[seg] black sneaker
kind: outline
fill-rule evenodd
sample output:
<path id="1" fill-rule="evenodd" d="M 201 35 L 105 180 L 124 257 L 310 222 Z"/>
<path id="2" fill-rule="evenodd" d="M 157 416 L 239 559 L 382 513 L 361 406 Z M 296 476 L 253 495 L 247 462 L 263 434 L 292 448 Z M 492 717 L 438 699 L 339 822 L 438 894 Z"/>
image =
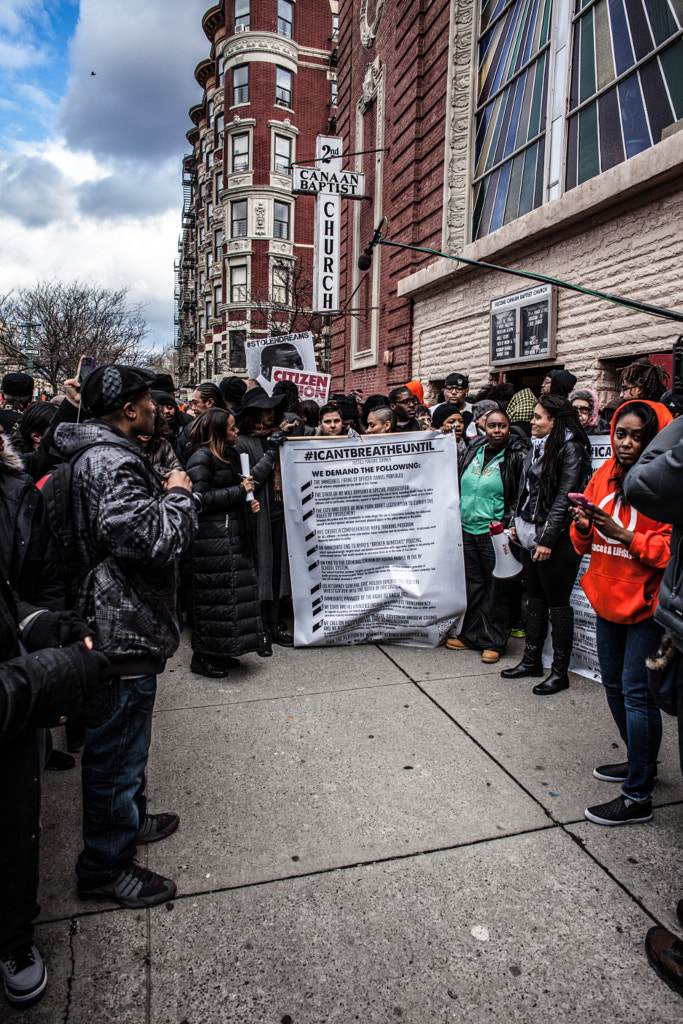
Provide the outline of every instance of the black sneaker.
<path id="1" fill-rule="evenodd" d="M 628 762 L 604 765 L 593 768 L 593 776 L 599 780 L 609 782 L 618 782 L 623 783 L 626 779 L 628 775 Z"/>
<path id="2" fill-rule="evenodd" d="M 179 824 L 179 816 L 174 813 L 153 814 L 155 815 L 146 814 L 136 837 L 136 844 L 149 844 L 157 842 L 172 834 L 177 828 Z"/>
<path id="3" fill-rule="evenodd" d="M 27 1006 L 41 998 L 47 985 L 47 973 L 42 958 L 34 944 L 26 943 L 16 947 L 8 953 L 0 957 L 0 974 L 3 979 L 5 996 L 12 1005 Z"/>
<path id="4" fill-rule="evenodd" d="M 101 886 L 89 887 L 78 882 L 78 895 L 81 900 L 93 900 L 97 902 L 114 901 L 124 908 L 143 908 L 157 905 L 174 898 L 177 886 L 174 882 L 143 867 L 133 860 L 115 880 Z"/>
<path id="5" fill-rule="evenodd" d="M 649 821 L 653 817 L 651 800 L 636 802 L 626 798 L 622 794 L 611 801 L 601 805 L 594 806 L 585 810 L 585 815 L 587 819 L 596 823 L 610 826 Z"/>
<path id="6" fill-rule="evenodd" d="M 210 678 L 224 678 L 228 675 L 229 667 L 210 662 L 195 653 L 192 657 L 190 667 L 192 672 Z"/>
<path id="7" fill-rule="evenodd" d="M 627 779 L 628 773 L 628 762 L 605 765 L 594 768 L 593 773 L 595 778 L 602 781 L 623 783 Z M 657 774 L 654 781 L 657 782 Z"/>
<path id="8" fill-rule="evenodd" d="M 259 634 L 258 639 L 257 653 L 259 657 L 271 657 L 273 653 L 271 642 L 265 630 L 263 633 Z"/>
<path id="9" fill-rule="evenodd" d="M 53 748 L 45 764 L 45 769 L 51 771 L 64 771 L 74 768 L 75 764 L 75 758 L 70 754 L 54 749 Z"/>
<path id="10" fill-rule="evenodd" d="M 268 636 L 272 643 L 285 647 L 294 647 L 294 642 L 293 637 L 279 624 L 268 626 L 266 630 Z"/>

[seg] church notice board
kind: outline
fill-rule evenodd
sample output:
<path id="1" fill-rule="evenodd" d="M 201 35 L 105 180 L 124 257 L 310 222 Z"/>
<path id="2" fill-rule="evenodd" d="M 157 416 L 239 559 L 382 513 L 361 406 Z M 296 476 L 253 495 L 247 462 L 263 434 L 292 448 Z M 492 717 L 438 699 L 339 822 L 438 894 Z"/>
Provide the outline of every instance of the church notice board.
<path id="1" fill-rule="evenodd" d="M 490 361 L 492 365 L 507 365 L 555 358 L 557 306 L 557 290 L 554 285 L 540 284 L 492 300 L 490 304 Z"/>

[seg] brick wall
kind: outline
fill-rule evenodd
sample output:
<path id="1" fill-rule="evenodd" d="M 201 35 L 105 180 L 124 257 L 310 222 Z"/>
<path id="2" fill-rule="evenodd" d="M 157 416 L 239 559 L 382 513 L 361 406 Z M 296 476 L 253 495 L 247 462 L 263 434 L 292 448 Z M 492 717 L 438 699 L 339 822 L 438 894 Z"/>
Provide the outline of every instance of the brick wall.
<path id="1" fill-rule="evenodd" d="M 390 237 L 410 243 L 440 248 L 443 198 L 444 141 L 450 0 L 421 0 L 407 4 L 385 3 L 376 39 L 371 47 L 362 46 L 360 26 L 360 0 L 344 0 L 340 3 L 339 98 L 337 133 L 343 137 L 345 153 L 355 153 L 359 148 L 356 137 L 356 113 L 368 67 L 374 60 L 385 74 L 384 146 L 382 214 L 388 216 Z M 349 316 L 334 322 L 332 346 L 334 389 L 361 388 L 366 394 L 386 391 L 412 378 L 410 301 L 397 295 L 397 280 L 421 266 L 429 257 L 387 247 L 382 250 L 379 289 L 379 321 L 376 363 L 360 369 L 351 370 Z M 369 345 L 372 296 L 369 272 L 352 301 L 352 269 L 380 216 L 376 203 L 363 203 L 360 238 L 354 240 L 352 230 L 352 203 L 343 203 L 341 302 L 359 308 L 359 349 Z M 362 149 L 373 149 L 376 135 L 377 103 L 369 105 L 364 117 Z M 363 169 L 368 172 L 368 193 L 375 198 L 374 154 L 363 156 Z M 369 4 L 368 21 L 374 16 L 375 5 Z M 344 166 L 355 167 L 353 157 Z"/>

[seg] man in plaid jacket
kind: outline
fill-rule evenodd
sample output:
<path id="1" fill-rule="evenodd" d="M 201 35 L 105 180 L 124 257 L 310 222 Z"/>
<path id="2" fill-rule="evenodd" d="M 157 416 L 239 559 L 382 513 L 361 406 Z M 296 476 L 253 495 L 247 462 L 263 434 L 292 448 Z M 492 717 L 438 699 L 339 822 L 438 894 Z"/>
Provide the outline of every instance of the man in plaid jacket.
<path id="1" fill-rule="evenodd" d="M 190 543 L 198 522 L 189 480 L 184 472 L 174 471 L 163 479 L 155 472 L 138 443 L 138 438 L 153 433 L 155 408 L 148 389 L 154 374 L 136 367 L 111 365 L 97 368 L 82 386 L 82 404 L 90 418 L 79 424 L 62 423 L 55 433 L 55 446 L 72 464 L 72 511 L 77 550 L 79 584 L 74 608 L 92 628 L 96 647 L 108 656 L 114 675 L 96 688 L 86 710 L 86 741 L 83 756 L 83 849 L 77 861 L 78 891 L 81 899 L 111 900 L 127 907 L 148 907 L 171 899 L 177 890 L 174 882 L 140 866 L 135 859 L 137 845 L 165 838 L 178 827 L 176 814 L 147 814 L 144 790 L 157 676 L 180 641 L 176 604 L 178 560 Z"/>

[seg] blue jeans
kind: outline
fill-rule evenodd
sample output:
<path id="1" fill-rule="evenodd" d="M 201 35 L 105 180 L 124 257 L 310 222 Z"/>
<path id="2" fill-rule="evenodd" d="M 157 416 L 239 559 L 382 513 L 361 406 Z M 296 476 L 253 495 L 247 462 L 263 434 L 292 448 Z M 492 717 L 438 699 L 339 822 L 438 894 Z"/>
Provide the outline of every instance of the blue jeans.
<path id="1" fill-rule="evenodd" d="M 86 739 L 82 758 L 83 826 L 84 847 L 78 859 L 76 870 L 79 880 L 92 885 L 101 885 L 113 880 L 135 855 L 137 833 L 146 808 L 144 789 L 157 680 L 155 675 L 133 679 L 114 677 L 96 688 L 86 708 Z"/>
<path id="2" fill-rule="evenodd" d="M 629 625 L 612 623 L 598 616 L 596 626 L 596 644 L 602 679 L 609 707 L 622 739 L 627 748 L 628 776 L 622 787 L 623 796 L 636 801 L 649 800 L 653 788 L 662 733 L 661 713 L 649 691 L 645 660 L 659 645 L 664 630 L 652 618 Z"/>

